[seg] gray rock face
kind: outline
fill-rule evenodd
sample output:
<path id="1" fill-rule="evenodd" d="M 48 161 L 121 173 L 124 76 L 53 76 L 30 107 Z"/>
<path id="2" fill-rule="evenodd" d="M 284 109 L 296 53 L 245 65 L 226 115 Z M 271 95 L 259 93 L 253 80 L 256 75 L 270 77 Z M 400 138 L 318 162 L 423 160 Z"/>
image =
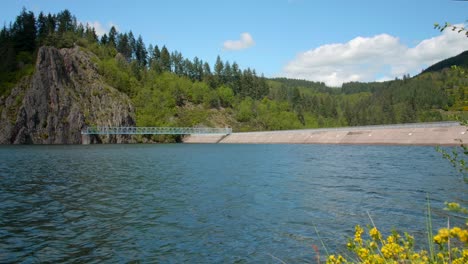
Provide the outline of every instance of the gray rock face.
<path id="1" fill-rule="evenodd" d="M 81 130 L 87 126 L 135 126 L 135 114 L 130 99 L 124 94 L 104 83 L 92 59 L 94 55 L 81 50 L 77 47 L 70 49 L 58 49 L 51 47 L 41 47 L 38 52 L 38 56 L 33 76 L 24 79 L 14 88 L 9 96 L 0 100 L 0 144 L 81 144 Z M 121 143 L 130 142 L 131 138 L 127 136 L 106 136 L 104 137 L 91 137 L 91 143 Z"/>

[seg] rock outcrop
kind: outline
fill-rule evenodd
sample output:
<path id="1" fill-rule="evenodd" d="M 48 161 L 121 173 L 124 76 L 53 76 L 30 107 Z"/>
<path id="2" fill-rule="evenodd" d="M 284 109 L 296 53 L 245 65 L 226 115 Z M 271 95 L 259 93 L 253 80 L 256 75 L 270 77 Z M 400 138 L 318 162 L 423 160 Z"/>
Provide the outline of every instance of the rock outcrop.
<path id="1" fill-rule="evenodd" d="M 127 96 L 105 83 L 99 74 L 93 61 L 94 55 L 77 47 L 69 49 L 58 49 L 51 47 L 41 47 L 38 52 L 34 74 L 24 79 L 14 88 L 9 96 L 5 98 L 0 98 L 0 144 L 81 144 L 81 130 L 87 126 L 135 126 L 134 110 L 130 100 Z M 92 137 L 91 142 L 116 143 L 124 143 L 132 140 L 127 136 L 106 136 L 104 137 Z"/>

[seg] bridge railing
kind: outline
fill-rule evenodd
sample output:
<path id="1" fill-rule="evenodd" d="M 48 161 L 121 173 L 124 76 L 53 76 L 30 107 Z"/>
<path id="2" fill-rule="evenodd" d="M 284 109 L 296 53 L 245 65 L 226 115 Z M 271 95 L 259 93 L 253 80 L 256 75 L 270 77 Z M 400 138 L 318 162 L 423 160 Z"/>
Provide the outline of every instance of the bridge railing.
<path id="1" fill-rule="evenodd" d="M 155 134 L 178 135 L 201 134 L 232 134 L 232 128 L 208 128 L 186 127 L 113 127 L 97 126 L 95 127 L 88 127 L 82 130 L 80 134 L 97 134 L 120 135 L 132 135 Z"/>

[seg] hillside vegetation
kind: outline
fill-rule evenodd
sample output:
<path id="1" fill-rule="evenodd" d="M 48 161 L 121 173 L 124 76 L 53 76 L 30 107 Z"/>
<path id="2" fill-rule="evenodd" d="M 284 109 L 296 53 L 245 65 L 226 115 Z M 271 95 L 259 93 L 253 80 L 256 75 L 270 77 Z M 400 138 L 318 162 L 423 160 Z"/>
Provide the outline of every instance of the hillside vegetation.
<path id="1" fill-rule="evenodd" d="M 198 58 L 185 58 L 182 53 L 156 43 L 146 45 L 141 36 L 136 37 L 132 32 L 118 32 L 114 27 L 105 35 L 98 37 L 92 27 L 77 23 L 77 19 L 67 10 L 54 14 L 34 14 L 24 8 L 11 25 L 2 29 L 0 36 L 0 111 L 2 101 L 22 78 L 32 75 L 39 46 L 53 46 L 57 48 L 76 48 L 96 54 L 93 61 L 106 84 L 129 96 L 135 109 L 137 126 L 230 126 L 236 131 L 271 130 L 366 125 L 451 120 L 459 116 L 466 116 L 468 109 L 468 79 L 459 69 L 449 68 L 454 64 L 466 67 L 468 60 L 465 52 L 457 58 L 446 61 L 415 77 L 378 83 L 345 83 L 342 88 L 329 88 L 323 83 L 281 78 L 267 79 L 252 69 L 240 69 L 236 62 L 223 61 L 219 56 L 213 66 Z"/>

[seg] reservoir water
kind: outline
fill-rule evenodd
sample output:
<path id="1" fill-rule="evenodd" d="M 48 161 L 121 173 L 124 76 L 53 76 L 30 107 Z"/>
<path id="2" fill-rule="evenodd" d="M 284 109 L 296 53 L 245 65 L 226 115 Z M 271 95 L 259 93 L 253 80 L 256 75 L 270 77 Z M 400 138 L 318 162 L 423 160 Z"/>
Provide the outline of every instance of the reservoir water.
<path id="1" fill-rule="evenodd" d="M 446 225 L 447 213 L 442 210 L 445 201 L 468 202 L 466 187 L 449 163 L 432 147 L 312 145 L 196 145 L 171 144 L 167 145 L 98 145 L 76 146 L 0 146 L 0 262 L 30 263 L 45 262 L 87 262 L 124 263 L 128 262 L 163 263 L 280 263 L 279 259 L 287 263 L 316 263 L 313 244 L 321 248 L 322 242 L 332 251 L 344 251 L 347 237 L 352 236 L 355 224 L 365 226 L 371 223 L 369 214 L 380 229 L 389 234 L 393 227 L 402 232 L 407 231 L 416 237 L 418 246 L 425 247 L 427 195 L 430 199 L 434 229 Z"/>

